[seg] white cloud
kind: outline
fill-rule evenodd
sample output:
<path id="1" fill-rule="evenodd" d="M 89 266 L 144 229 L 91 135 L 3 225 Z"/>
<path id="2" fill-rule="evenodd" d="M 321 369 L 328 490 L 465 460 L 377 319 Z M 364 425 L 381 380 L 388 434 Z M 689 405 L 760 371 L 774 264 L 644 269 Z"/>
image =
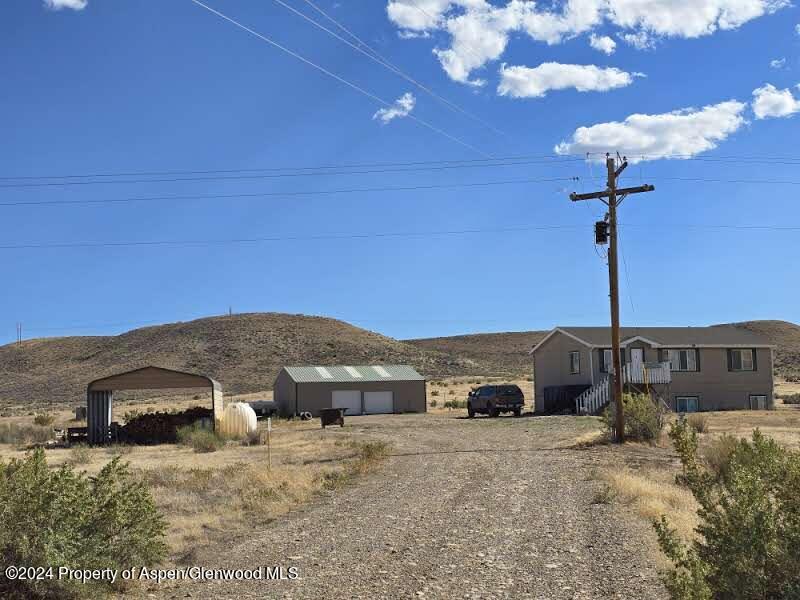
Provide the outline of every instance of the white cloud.
<path id="1" fill-rule="evenodd" d="M 609 55 L 613 54 L 616 48 L 616 43 L 610 36 L 598 36 L 592 33 L 589 39 L 590 46 L 594 49 Z"/>
<path id="2" fill-rule="evenodd" d="M 800 24 L 797 24 L 795 27 L 795 31 L 797 35 L 800 35 Z"/>
<path id="3" fill-rule="evenodd" d="M 662 114 L 633 114 L 621 122 L 600 123 L 589 127 L 579 127 L 568 141 L 563 141 L 554 148 L 557 154 L 575 154 L 617 152 L 627 155 L 631 162 L 671 157 L 689 157 L 714 148 L 746 123 L 742 114 L 747 104 L 732 100 L 698 109 L 689 108 Z"/>
<path id="4" fill-rule="evenodd" d="M 608 0 L 609 20 L 621 28 L 650 32 L 659 36 L 671 37 L 694 38 L 711 34 L 718 30 L 736 29 L 747 22 L 791 5 L 790 0 Z"/>
<path id="5" fill-rule="evenodd" d="M 655 40 L 647 31 L 640 31 L 636 33 L 621 34 L 620 38 L 630 45 L 640 50 L 647 50 L 655 48 Z"/>
<path id="6" fill-rule="evenodd" d="M 402 118 L 408 116 L 414 108 L 416 103 L 416 99 L 412 93 L 408 92 L 397 99 L 391 107 L 379 109 L 373 116 L 373 120 L 380 120 L 383 124 L 387 124 L 396 118 Z"/>
<path id="7" fill-rule="evenodd" d="M 75 10 L 83 10 L 88 5 L 88 0 L 44 0 L 45 7 L 54 10 L 60 10 L 64 8 L 69 8 Z"/>
<path id="8" fill-rule="evenodd" d="M 766 84 L 762 87 L 758 88 L 753 91 L 753 98 L 752 109 L 757 119 L 763 119 L 771 117 L 788 117 L 800 111 L 800 100 L 795 99 L 791 91 L 788 89 L 779 90 L 771 84 Z"/>
<path id="9" fill-rule="evenodd" d="M 472 72 L 503 56 L 511 33 L 522 33 L 534 40 L 552 45 L 584 33 L 592 33 L 604 23 L 617 28 L 616 35 L 638 48 L 652 48 L 659 39 L 667 37 L 692 38 L 713 34 L 717 30 L 735 29 L 752 20 L 790 6 L 790 0 L 560 0 L 538 3 L 534 0 L 495 0 L 494 5 L 486 0 L 387 0 L 387 14 L 405 35 L 423 35 L 438 31 L 449 33 L 449 45 L 433 49 L 450 79 L 464 83 L 481 84 L 480 80 L 472 80 Z M 613 38 L 594 36 L 605 52 L 613 51 Z"/>
<path id="10" fill-rule="evenodd" d="M 782 58 L 778 59 L 773 59 L 770 63 L 770 67 L 776 69 L 780 69 L 784 67 L 786 63 L 786 59 L 785 58 Z"/>
<path id="11" fill-rule="evenodd" d="M 499 95 L 517 98 L 536 98 L 544 96 L 549 90 L 559 90 L 573 88 L 580 92 L 597 91 L 605 91 L 630 85 L 635 75 L 613 68 L 601 68 L 594 65 L 580 65 L 549 62 L 534 68 L 522 66 L 513 66 L 507 67 L 503 64 L 500 70 L 501 79 L 498 88 Z"/>

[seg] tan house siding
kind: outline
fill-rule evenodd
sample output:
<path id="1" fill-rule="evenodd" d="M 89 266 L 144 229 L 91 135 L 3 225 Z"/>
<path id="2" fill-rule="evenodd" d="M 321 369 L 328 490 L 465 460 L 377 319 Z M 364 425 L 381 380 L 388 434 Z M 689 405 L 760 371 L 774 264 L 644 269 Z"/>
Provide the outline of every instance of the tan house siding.
<path id="1" fill-rule="evenodd" d="M 677 396 L 696 396 L 698 400 L 698 409 L 702 411 L 715 410 L 750 409 L 750 395 L 762 395 L 767 397 L 767 408 L 774 408 L 773 369 L 773 350 L 768 347 L 754 347 L 756 355 L 756 371 L 730 371 L 728 367 L 728 347 L 697 346 L 699 370 L 691 372 L 672 371 L 672 383 L 667 387 L 659 387 L 671 409 L 677 410 Z M 543 342 L 533 354 L 535 408 L 536 412 L 544 412 L 544 388 L 552 386 L 562 386 L 599 383 L 607 374 L 601 370 L 603 348 L 590 348 L 559 330 Z M 625 362 L 630 362 L 632 348 L 641 348 L 644 354 L 643 361 L 648 363 L 659 362 L 665 346 L 654 347 L 651 343 L 637 339 L 625 347 Z M 581 374 L 574 375 L 569 372 L 569 351 L 579 351 L 581 358 Z M 690 345 L 677 346 L 669 348 L 681 348 L 694 347 Z"/>
<path id="2" fill-rule="evenodd" d="M 534 355 L 534 396 L 535 412 L 539 413 L 544 411 L 544 388 L 552 386 L 583 385 L 592 385 L 592 371 L 597 369 L 588 347 L 581 343 L 561 333 L 557 333 L 544 343 Z M 580 352 L 580 374 L 570 374 L 569 354 L 572 350 Z"/>
<path id="3" fill-rule="evenodd" d="M 676 396 L 698 396 L 698 409 L 702 411 L 750 408 L 750 395 L 766 395 L 768 408 L 774 407 L 772 351 L 768 348 L 756 348 L 756 371 L 728 371 L 728 348 L 699 348 L 700 371 L 694 372 L 673 371 L 671 384 L 669 390 L 671 409 L 676 410 Z"/>

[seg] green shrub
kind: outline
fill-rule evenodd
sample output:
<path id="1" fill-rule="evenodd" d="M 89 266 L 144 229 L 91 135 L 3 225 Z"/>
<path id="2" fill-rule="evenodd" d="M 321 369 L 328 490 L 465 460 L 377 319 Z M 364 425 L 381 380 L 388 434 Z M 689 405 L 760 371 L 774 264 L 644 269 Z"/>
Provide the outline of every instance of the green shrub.
<path id="1" fill-rule="evenodd" d="M 54 416 L 47 414 L 43 413 L 35 415 L 34 420 L 34 424 L 43 427 L 51 427 L 54 421 Z"/>
<path id="2" fill-rule="evenodd" d="M 84 444 L 78 444 L 70 447 L 70 455 L 68 462 L 73 465 L 87 465 L 91 460 L 92 453 L 90 448 Z"/>
<path id="3" fill-rule="evenodd" d="M 437 390 L 432 390 L 431 392 L 431 396 L 435 397 L 440 395 L 440 392 Z"/>
<path id="4" fill-rule="evenodd" d="M 212 430 L 203 427 L 198 424 L 191 425 L 178 428 L 177 433 L 178 443 L 184 445 L 192 447 L 195 452 L 202 453 L 214 452 L 224 447 L 226 442 L 222 437 Z"/>
<path id="5" fill-rule="evenodd" d="M 784 404 L 788 404 L 793 405 L 800 404 L 800 393 L 793 393 L 795 394 L 783 395 L 780 397 Z"/>
<path id="6" fill-rule="evenodd" d="M 431 400 L 430 405 L 432 408 L 436 408 L 438 403 L 437 400 L 433 399 L 435 400 Z"/>
<path id="7" fill-rule="evenodd" d="M 53 438 L 53 433 L 52 428 L 47 428 L 36 425 L 29 425 L 13 423 L 0 423 L 0 443 L 19 445 L 26 445 L 38 443 L 43 443 Z"/>
<path id="8" fill-rule="evenodd" d="M 708 418 L 704 415 L 694 413 L 696 414 L 690 414 L 687 418 L 688 424 L 698 433 L 705 433 L 708 429 Z"/>
<path id="9" fill-rule="evenodd" d="M 661 548 L 675 566 L 665 577 L 665 584 L 674 599 L 718 600 L 800 599 L 800 572 L 797 562 L 800 551 L 800 453 L 782 447 L 756 430 L 750 440 L 736 440 L 725 469 L 719 474 L 710 471 L 698 457 L 697 433 L 683 420 L 673 424 L 670 434 L 683 466 L 681 479 L 689 488 L 700 506 L 698 513 L 697 539 L 688 545 L 681 541 L 664 516 L 654 523 Z"/>
<path id="10" fill-rule="evenodd" d="M 665 411 L 660 405 L 652 401 L 649 396 L 641 394 L 624 394 L 623 399 L 625 422 L 625 432 L 626 438 L 637 441 L 646 441 L 651 442 L 657 440 L 664 426 Z M 603 413 L 602 417 L 607 430 L 613 433 L 615 429 L 615 422 L 616 416 L 615 403 L 612 402 Z"/>
<path id="11" fill-rule="evenodd" d="M 725 434 L 714 439 L 706 446 L 702 449 L 701 454 L 706 468 L 714 475 L 716 479 L 720 479 L 728 472 L 731 458 L 738 443 L 738 438 L 729 434 Z"/>
<path id="12" fill-rule="evenodd" d="M 155 507 L 151 494 L 143 483 L 133 478 L 126 464 L 115 458 L 104 467 L 96 477 L 89 478 L 67 465 L 54 469 L 48 469 L 43 450 L 38 449 L 21 459 L 14 459 L 7 463 L 0 462 L 0 506 L 2 510 L 0 521 L 0 564 L 39 567 L 90 569 L 106 568 L 123 569 L 139 565 L 150 566 L 157 564 L 167 552 L 164 538 L 165 522 Z M 65 580 L 47 579 L 36 581 L 10 581 L 0 572 L 0 597 L 13 600 L 69 598 L 92 595 L 108 590 L 109 582 L 94 582 L 83 585 Z"/>

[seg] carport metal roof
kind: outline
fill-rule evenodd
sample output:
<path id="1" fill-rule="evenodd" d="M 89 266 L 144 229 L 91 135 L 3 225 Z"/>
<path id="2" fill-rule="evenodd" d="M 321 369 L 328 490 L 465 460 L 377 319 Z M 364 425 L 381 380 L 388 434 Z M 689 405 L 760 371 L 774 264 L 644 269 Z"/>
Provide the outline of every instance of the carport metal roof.
<path id="1" fill-rule="evenodd" d="M 297 383 L 338 383 L 402 381 L 425 381 L 424 377 L 411 367 L 406 365 L 376 365 L 372 366 L 313 366 L 283 367 L 293 381 Z"/>
<path id="2" fill-rule="evenodd" d="M 109 376 L 92 381 L 87 387 L 88 391 L 142 390 L 153 389 L 188 388 L 210 388 L 217 391 L 221 391 L 222 387 L 220 383 L 208 376 L 151 366 Z"/>

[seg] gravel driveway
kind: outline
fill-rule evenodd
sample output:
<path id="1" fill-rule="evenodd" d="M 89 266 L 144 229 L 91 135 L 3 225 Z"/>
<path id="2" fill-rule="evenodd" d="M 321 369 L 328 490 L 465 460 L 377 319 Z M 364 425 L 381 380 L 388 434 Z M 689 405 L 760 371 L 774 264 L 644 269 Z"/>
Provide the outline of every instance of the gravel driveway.
<path id="1" fill-rule="evenodd" d="M 568 448 L 577 435 L 594 426 L 590 421 L 573 417 L 479 418 L 471 420 L 428 414 L 348 418 L 348 431 L 392 443 L 392 455 L 380 470 L 342 489 L 327 493 L 305 508 L 255 532 L 215 556 L 204 556 L 194 564 L 213 567 L 295 566 L 301 577 L 290 581 L 253 581 L 164 584 L 150 591 L 164 597 L 227 598 L 236 599 L 261 598 L 665 598 L 652 558 L 653 548 L 647 526 L 625 516 L 619 506 L 592 503 L 599 485 L 588 477 L 592 469 L 612 464 L 614 453 L 606 449 L 578 450 Z"/>

